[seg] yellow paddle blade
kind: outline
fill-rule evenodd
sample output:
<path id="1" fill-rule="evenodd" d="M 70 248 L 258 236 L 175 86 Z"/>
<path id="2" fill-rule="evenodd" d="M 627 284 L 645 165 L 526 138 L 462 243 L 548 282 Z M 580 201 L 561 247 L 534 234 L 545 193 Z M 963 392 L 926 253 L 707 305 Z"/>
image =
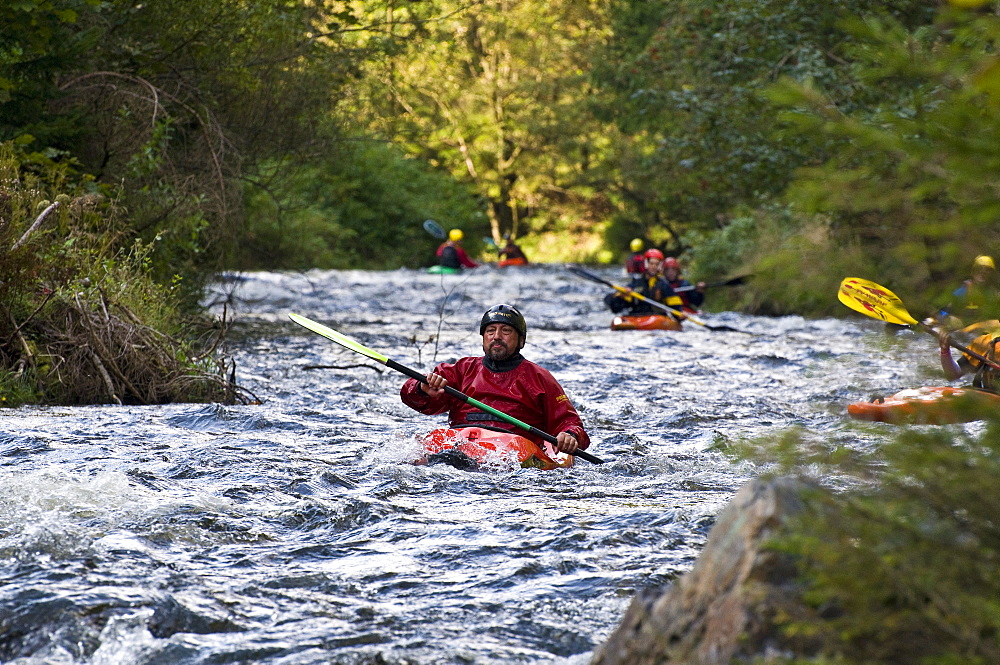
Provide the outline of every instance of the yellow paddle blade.
<path id="1" fill-rule="evenodd" d="M 388 357 L 361 344 L 355 340 L 324 325 L 303 316 L 294 313 L 290 313 L 289 318 L 300 325 L 335 342 L 348 349 L 373 359 L 382 364 L 388 364 Z"/>
<path id="2" fill-rule="evenodd" d="M 1000 320 L 993 319 L 993 320 L 982 321 L 974 323 L 961 329 L 960 332 L 972 333 L 983 332 L 995 333 L 1000 331 Z"/>
<path id="3" fill-rule="evenodd" d="M 905 325 L 919 324 L 907 311 L 898 297 L 883 286 L 865 279 L 849 277 L 842 281 L 838 294 L 839 300 L 848 307 L 865 315 L 891 323 Z"/>

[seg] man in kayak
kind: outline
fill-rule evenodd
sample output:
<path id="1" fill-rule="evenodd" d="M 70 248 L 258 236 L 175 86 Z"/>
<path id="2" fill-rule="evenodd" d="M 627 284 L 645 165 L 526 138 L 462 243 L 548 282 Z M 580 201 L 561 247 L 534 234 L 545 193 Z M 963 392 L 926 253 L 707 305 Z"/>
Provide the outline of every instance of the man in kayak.
<path id="1" fill-rule="evenodd" d="M 460 229 L 450 229 L 448 236 L 448 240 L 439 247 L 436 253 L 440 266 L 449 268 L 458 269 L 465 267 L 468 268 L 475 268 L 479 265 L 470 259 L 460 244 L 464 237 L 464 232 Z"/>
<path id="2" fill-rule="evenodd" d="M 647 298 L 664 303 L 668 298 L 676 295 L 661 274 L 661 270 L 664 256 L 660 250 L 651 248 L 644 253 L 644 269 L 642 273 L 634 276 L 630 285 L 629 289 Z M 627 309 L 629 315 L 661 314 L 663 310 L 657 309 L 643 300 L 616 291 L 605 296 L 604 301 L 613 313 L 619 313 Z"/>
<path id="3" fill-rule="evenodd" d="M 952 317 L 957 320 L 951 322 L 952 327 L 960 327 L 962 319 L 971 316 L 980 319 L 995 317 L 1000 313 L 1000 287 L 994 259 L 987 255 L 980 255 L 975 258 L 970 279 L 964 281 L 961 286 L 952 293 L 952 301 L 940 310 L 939 317 Z"/>
<path id="4" fill-rule="evenodd" d="M 972 384 L 976 388 L 993 392 L 1000 392 L 1000 371 L 965 353 L 957 360 L 953 358 L 948 340 L 951 334 L 944 330 L 938 330 L 941 366 L 949 380 L 955 380 L 970 372 L 974 374 Z M 988 331 L 978 336 L 967 345 L 969 349 L 993 361 L 1000 363 L 1000 321 L 993 320 L 973 324 L 956 332 L 965 332 L 970 333 Z"/>
<path id="5" fill-rule="evenodd" d="M 498 249 L 499 258 L 506 265 L 526 265 L 528 262 L 527 258 L 523 251 L 511 238 L 510 233 L 505 233 L 503 236 L 504 245 Z"/>
<path id="6" fill-rule="evenodd" d="M 704 282 L 699 282 L 695 285 L 681 277 L 681 271 L 679 261 L 673 257 L 666 257 L 663 263 L 663 276 L 673 292 L 666 297 L 665 304 L 675 308 L 682 308 L 689 312 L 695 312 L 699 310 L 704 301 L 704 293 L 706 286 Z"/>
<path id="7" fill-rule="evenodd" d="M 472 426 L 514 432 L 542 446 L 543 440 L 445 393 L 444 386 L 449 386 L 523 422 L 556 437 L 558 451 L 570 454 L 588 447 L 590 440 L 575 409 L 556 380 L 549 371 L 524 358 L 520 352 L 525 343 L 527 331 L 525 319 L 516 308 L 507 304 L 498 304 L 487 310 L 480 322 L 484 357 L 464 357 L 453 363 L 440 363 L 426 378 L 426 383 L 408 379 L 401 388 L 401 398 L 406 405 L 426 415 L 449 413 L 449 426 L 453 429 Z"/>
<path id="8" fill-rule="evenodd" d="M 642 273 L 645 268 L 645 257 L 643 251 L 644 244 L 641 238 L 635 238 L 630 243 L 630 248 L 631 254 L 628 258 L 625 263 L 626 272 L 631 275 L 637 275 Z"/>

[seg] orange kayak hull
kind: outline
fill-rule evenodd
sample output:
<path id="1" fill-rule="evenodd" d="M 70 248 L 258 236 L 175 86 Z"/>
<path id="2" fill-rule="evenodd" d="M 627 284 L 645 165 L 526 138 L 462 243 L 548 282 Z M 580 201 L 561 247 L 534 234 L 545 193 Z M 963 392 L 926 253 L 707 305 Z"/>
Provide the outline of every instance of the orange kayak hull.
<path id="1" fill-rule="evenodd" d="M 512 258 L 498 261 L 498 267 L 519 266 L 524 266 L 528 264 L 527 260 L 523 258 Z"/>
<path id="2" fill-rule="evenodd" d="M 530 440 L 517 434 L 501 432 L 474 427 L 457 429 L 444 428 L 431 431 L 421 441 L 427 455 L 417 464 L 432 462 L 435 455 L 457 451 L 470 460 L 469 467 L 494 464 L 500 465 L 514 463 L 524 468 L 535 468 L 546 470 L 573 466 L 575 457 L 556 452 L 547 441 L 541 447 Z"/>
<path id="3" fill-rule="evenodd" d="M 903 390 L 890 397 L 879 400 L 849 404 L 847 410 L 850 416 L 859 420 L 900 424 L 947 424 L 967 422 L 981 419 L 989 412 L 1000 413 L 1000 395 L 971 388 L 960 388 L 943 386 Z"/>
<path id="4" fill-rule="evenodd" d="M 627 316 L 617 316 L 612 320 L 611 327 L 612 330 L 671 330 L 678 331 L 682 329 L 681 323 L 670 316 L 651 314 L 649 315 Z"/>

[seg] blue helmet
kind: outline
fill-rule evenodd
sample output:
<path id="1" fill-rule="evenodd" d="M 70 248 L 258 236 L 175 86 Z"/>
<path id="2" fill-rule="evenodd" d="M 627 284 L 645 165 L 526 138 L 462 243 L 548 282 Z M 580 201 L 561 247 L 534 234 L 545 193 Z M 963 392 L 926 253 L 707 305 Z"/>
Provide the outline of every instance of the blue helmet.
<path id="1" fill-rule="evenodd" d="M 481 320 L 480 327 L 480 335 L 484 334 L 486 327 L 493 323 L 500 323 L 508 325 L 514 328 L 522 336 L 522 341 L 526 339 L 527 329 L 525 319 L 518 309 L 511 305 L 505 304 L 498 304 L 486 311 Z"/>

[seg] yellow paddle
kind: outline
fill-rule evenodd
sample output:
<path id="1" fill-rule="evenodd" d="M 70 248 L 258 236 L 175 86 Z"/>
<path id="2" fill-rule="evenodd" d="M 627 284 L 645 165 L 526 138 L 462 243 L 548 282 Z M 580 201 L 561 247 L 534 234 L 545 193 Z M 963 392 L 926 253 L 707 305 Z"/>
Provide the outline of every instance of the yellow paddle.
<path id="1" fill-rule="evenodd" d="M 743 332 L 737 329 L 727 326 L 716 326 L 710 325 L 696 317 L 681 310 L 676 309 L 629 289 L 610 282 L 597 275 L 577 266 L 567 266 L 568 270 L 577 276 L 611 287 L 620 293 L 640 300 L 671 315 L 675 318 L 690 321 L 713 331 L 720 331 Z"/>
<path id="2" fill-rule="evenodd" d="M 865 279 L 849 277 L 842 281 L 838 294 L 839 300 L 848 307 L 873 318 L 900 325 L 916 325 L 937 337 L 938 333 L 934 328 L 913 318 L 903 305 L 902 301 L 891 291 L 885 287 Z M 1000 369 L 1000 364 L 947 337 L 948 345 L 961 351 L 967 355 L 995 369 Z"/>

